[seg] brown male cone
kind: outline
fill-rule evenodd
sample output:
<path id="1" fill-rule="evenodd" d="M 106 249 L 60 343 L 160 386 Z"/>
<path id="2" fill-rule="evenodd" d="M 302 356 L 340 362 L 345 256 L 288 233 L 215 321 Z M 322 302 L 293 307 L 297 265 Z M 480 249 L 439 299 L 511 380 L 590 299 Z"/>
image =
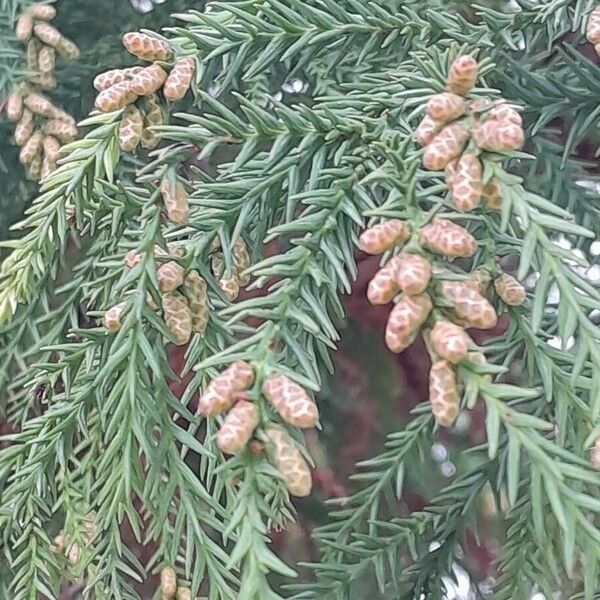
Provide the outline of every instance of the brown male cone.
<path id="1" fill-rule="evenodd" d="M 441 360 L 434 363 L 431 368 L 429 378 L 429 398 L 432 412 L 437 422 L 444 427 L 448 427 L 452 425 L 456 419 L 459 413 L 459 405 L 460 401 L 457 387 L 456 376 L 452 367 L 448 361 Z"/>
<path id="2" fill-rule="evenodd" d="M 272 426 L 265 429 L 265 434 L 267 441 L 266 447 L 269 458 L 281 475 L 284 483 L 290 494 L 297 497 L 304 497 L 309 495 L 312 489 L 312 480 L 309 467 L 306 461 L 290 436 L 281 428 Z"/>
<path id="3" fill-rule="evenodd" d="M 430 297 L 426 294 L 411 296 L 403 296 L 396 304 L 390 313 L 386 326 L 385 333 L 385 342 L 388 349 L 395 353 L 400 353 L 412 344 L 421 326 L 426 320 L 432 308 L 432 303 Z"/>
<path id="4" fill-rule="evenodd" d="M 359 248 L 363 251 L 371 255 L 380 254 L 391 249 L 397 245 L 406 242 L 410 236 L 410 228 L 408 224 L 398 219 L 391 219 L 375 225 L 363 231 L 359 238 Z"/>
<path id="5" fill-rule="evenodd" d="M 180 100 L 185 96 L 190 86 L 194 74 L 195 64 L 191 57 L 184 57 L 177 60 L 167 78 L 163 88 L 163 93 L 166 99 L 172 102 Z"/>
<path id="6" fill-rule="evenodd" d="M 125 109 L 118 127 L 118 140 L 120 149 L 126 152 L 132 152 L 136 149 L 140 142 L 143 128 L 143 118 L 141 113 L 137 107 L 130 105 Z"/>
<path id="7" fill-rule="evenodd" d="M 161 60 L 165 60 L 168 56 L 170 52 L 170 46 L 167 42 L 140 32 L 127 32 L 122 37 L 122 42 L 124 47 L 132 54 L 141 59 L 150 61 Z"/>
<path id="8" fill-rule="evenodd" d="M 252 384 L 254 380 L 254 374 L 251 366 L 244 361 L 236 361 L 230 365 L 210 382 L 201 395 L 198 404 L 198 412 L 206 416 L 212 416 L 227 411 L 233 404 L 235 400 L 235 393 L 248 389 Z"/>
<path id="9" fill-rule="evenodd" d="M 456 58 L 451 65 L 448 73 L 447 84 L 450 91 L 456 94 L 464 96 L 469 93 L 475 84 L 477 78 L 478 70 L 477 61 L 472 56 L 464 55 Z"/>
<path id="10" fill-rule="evenodd" d="M 185 345 L 189 340 L 192 333 L 191 314 L 188 302 L 184 295 L 176 291 L 172 291 L 162 295 L 162 305 L 165 323 L 174 338 L 175 345 Z"/>
<path id="11" fill-rule="evenodd" d="M 422 247 L 439 254 L 452 258 L 462 257 L 467 258 L 476 253 L 477 245 L 475 238 L 464 228 L 446 219 L 436 217 L 428 224 L 423 227 L 419 233 L 419 241 Z"/>
<path id="12" fill-rule="evenodd" d="M 244 400 L 240 400 L 230 409 L 225 418 L 222 425 L 217 434 L 216 439 L 217 445 L 222 452 L 226 454 L 237 454 L 245 448 L 259 422 L 258 410 L 255 404 Z"/>
<path id="13" fill-rule="evenodd" d="M 396 280 L 396 274 L 400 260 L 398 256 L 394 256 L 381 268 L 376 272 L 369 282 L 367 288 L 367 299 L 373 305 L 381 305 L 389 303 L 399 293 L 400 288 Z"/>
<path id="14" fill-rule="evenodd" d="M 490 329 L 496 326 L 497 322 L 497 316 L 492 306 L 483 296 L 473 289 L 461 282 L 451 281 L 443 281 L 440 287 L 442 295 L 451 305 L 459 318 L 465 321 L 469 326 L 481 329 Z"/>
<path id="15" fill-rule="evenodd" d="M 464 123 L 456 122 L 445 126 L 433 138 L 425 147 L 422 158 L 422 162 L 425 169 L 435 171 L 444 169 L 449 162 L 460 155 L 470 135 L 468 130 Z"/>
<path id="16" fill-rule="evenodd" d="M 207 282 L 201 277 L 197 271 L 193 270 L 186 275 L 184 283 L 184 292 L 188 300 L 192 317 L 192 331 L 200 333 L 204 332 L 208 324 L 209 312 L 207 289 Z"/>
<path id="17" fill-rule="evenodd" d="M 319 415 L 317 407 L 315 403 L 308 395 L 304 388 L 283 374 L 273 375 L 266 379 L 261 388 L 262 393 L 274 409 L 282 418 L 286 422 L 292 425 L 302 428 L 308 428 L 313 427 L 318 424 L 319 419 Z"/>
<path id="18" fill-rule="evenodd" d="M 526 299 L 526 292 L 524 287 L 511 274 L 504 273 L 494 280 L 494 286 L 497 294 L 507 305 L 514 306 L 520 306 Z"/>

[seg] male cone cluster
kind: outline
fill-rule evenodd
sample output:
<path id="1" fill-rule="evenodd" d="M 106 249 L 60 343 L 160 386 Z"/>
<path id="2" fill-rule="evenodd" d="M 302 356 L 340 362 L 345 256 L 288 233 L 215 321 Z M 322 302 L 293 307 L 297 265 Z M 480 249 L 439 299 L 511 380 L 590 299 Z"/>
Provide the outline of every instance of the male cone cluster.
<path id="1" fill-rule="evenodd" d="M 161 600 L 170 600 L 174 598 L 176 600 L 191 600 L 191 590 L 184 586 L 177 586 L 177 576 L 175 570 L 169 566 L 164 566 L 160 572 L 160 586 Z"/>
<path id="2" fill-rule="evenodd" d="M 205 331 L 208 321 L 209 311 L 207 291 L 207 284 L 197 271 L 191 270 L 186 273 L 183 267 L 176 260 L 159 261 L 155 261 L 158 286 L 165 323 L 173 338 L 176 345 L 183 345 L 188 342 L 193 332 L 201 333 Z M 110 332 L 117 332 L 122 326 L 122 315 L 127 303 L 121 302 L 108 310 L 104 315 L 103 322 L 105 329 Z M 154 251 L 156 256 L 163 257 L 171 255 L 182 257 L 183 251 L 175 245 L 170 244 L 167 252 L 156 245 Z M 142 256 L 134 251 L 129 251 L 124 258 L 124 265 L 128 268 L 133 268 L 142 260 Z M 147 301 L 151 308 L 157 308 L 150 296 Z"/>
<path id="3" fill-rule="evenodd" d="M 79 48 L 47 22 L 57 15 L 52 5 L 36 3 L 30 6 L 19 18 L 16 25 L 15 34 L 17 38 L 27 45 L 27 66 L 30 73 L 27 79 L 14 91 L 7 98 L 5 109 L 8 120 L 16 123 L 14 138 L 17 145 L 21 147 L 19 159 L 26 169 L 28 179 L 38 181 L 44 178 L 55 169 L 61 145 L 74 139 L 78 133 L 75 121 L 70 115 L 56 106 L 42 91 L 57 87 L 54 75 L 57 53 L 65 59 L 73 59 L 79 57 Z"/>
<path id="4" fill-rule="evenodd" d="M 597 55 L 600 56 L 600 6 L 596 6 L 590 13 L 588 17 L 588 22 L 586 28 L 586 37 L 589 42 L 593 44 Z"/>
<path id="5" fill-rule="evenodd" d="M 254 374 L 250 365 L 242 360 L 233 363 L 210 382 L 200 397 L 198 408 L 198 412 L 206 416 L 213 416 L 226 413 L 225 417 L 216 437 L 217 446 L 226 454 L 238 454 L 246 448 L 259 423 L 258 409 L 256 404 L 247 400 L 244 394 L 254 382 Z M 317 406 L 302 387 L 284 375 L 276 374 L 266 378 L 261 387 L 262 393 L 275 412 L 287 423 L 302 428 L 310 428 L 318 424 L 319 416 Z M 283 428 L 276 426 L 269 426 L 264 430 L 265 446 L 269 458 L 279 471 L 290 494 L 297 496 L 307 496 L 312 488 L 312 481 L 308 465 L 293 440 Z"/>
<path id="6" fill-rule="evenodd" d="M 123 151 L 132 152 L 141 144 L 142 148 L 150 149 L 155 148 L 159 140 L 152 127 L 163 124 L 163 117 L 157 94 L 162 87 L 162 94 L 166 100 L 177 101 L 184 97 L 191 84 L 196 64 L 191 57 L 183 57 L 176 60 L 167 73 L 168 66 L 164 62 L 171 54 L 171 48 L 168 42 L 140 32 L 130 32 L 123 35 L 122 40 L 124 47 L 134 56 L 153 63 L 145 67 L 139 66 L 109 70 L 97 76 L 94 81 L 94 86 L 98 93 L 95 103 L 96 109 L 102 112 L 110 112 L 125 108 L 119 125 L 118 138 L 120 147 Z"/>
<path id="7" fill-rule="evenodd" d="M 427 170 L 445 170 L 445 178 L 455 207 L 462 212 L 473 211 L 482 201 L 490 210 L 499 210 L 501 206 L 501 190 L 496 180 L 484 182 L 482 165 L 479 156 L 483 152 L 504 152 L 518 149 L 522 146 L 524 139 L 522 120 L 518 112 L 502 100 L 495 102 L 479 99 L 471 102 L 465 98 L 474 85 L 477 77 L 477 62 L 472 56 L 458 56 L 451 66 L 447 80 L 447 91 L 434 95 L 427 104 L 425 116 L 415 132 L 415 140 L 424 147 L 422 162 Z"/>
<path id="8" fill-rule="evenodd" d="M 413 235 L 409 224 L 398 219 L 392 219 L 373 226 L 362 233 L 359 239 L 359 248 L 370 254 L 378 254 L 398 248 L 413 237 L 412 251 L 395 254 L 373 277 L 368 285 L 367 296 L 371 304 L 382 305 L 397 299 L 389 315 L 385 332 L 385 343 L 392 352 L 399 353 L 411 345 L 428 320 L 433 320 L 432 326 L 426 335 L 433 363 L 430 373 L 430 403 L 435 418 L 442 426 L 450 426 L 458 416 L 460 401 L 454 365 L 463 360 L 481 362 L 481 355 L 471 352 L 473 344 L 465 329 L 471 327 L 483 329 L 493 328 L 497 322 L 496 312 L 484 295 L 493 279 L 485 269 L 475 269 L 465 281 L 441 281 L 436 285 L 432 283 L 432 267 L 426 251 L 452 258 L 472 256 L 476 250 L 476 242 L 472 235 L 462 227 L 446 219 L 436 218 Z M 525 301 L 525 290 L 513 276 L 503 273 L 494 282 L 495 291 L 507 305 L 515 306 Z M 435 318 L 430 317 L 435 301 L 437 310 Z"/>
<path id="9" fill-rule="evenodd" d="M 250 275 L 244 272 L 251 264 L 249 252 L 244 240 L 240 237 L 235 242 L 232 250 L 233 260 L 232 268 L 226 269 L 219 239 L 215 238 L 210 249 L 210 259 L 212 274 L 217 278 L 219 286 L 223 293 L 230 301 L 234 301 L 239 295 L 240 287 L 246 286 L 250 280 Z"/>

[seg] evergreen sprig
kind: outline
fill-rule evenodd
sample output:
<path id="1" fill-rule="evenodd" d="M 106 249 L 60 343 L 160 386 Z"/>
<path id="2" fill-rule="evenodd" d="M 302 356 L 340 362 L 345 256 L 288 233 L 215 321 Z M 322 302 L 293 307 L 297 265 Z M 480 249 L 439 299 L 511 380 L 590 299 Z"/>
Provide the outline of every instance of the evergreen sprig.
<path id="1" fill-rule="evenodd" d="M 595 208 L 575 185 L 590 167 L 576 152 L 596 119 L 597 65 L 578 56 L 574 46 L 585 21 L 591 2 L 549 0 L 540 6 L 519 0 L 517 12 L 477 8 L 477 22 L 412 2 L 266 1 L 213 3 L 210 11 L 177 13 L 181 25 L 164 30 L 176 54 L 194 54 L 199 64 L 191 105 L 175 108 L 172 123 L 156 129 L 167 146 L 136 164 L 120 155 L 116 134 L 121 112 L 95 115 L 80 124 L 92 131 L 64 149 L 62 164 L 46 181 L 19 228 L 27 233 L 2 245 L 13 252 L 3 261 L 0 285 L 2 403 L 18 430 L 0 453 L 0 525 L 14 598 L 57 597 L 62 572 L 84 578 L 87 594 L 136 599 L 133 583 L 170 564 L 196 595 L 203 588 L 211 599 L 283 598 L 269 574 L 295 575 L 269 547 L 270 530 L 294 517 L 282 480 L 260 449 L 226 461 L 213 440 L 221 418 L 201 419 L 189 404 L 220 368 L 242 358 L 251 364 L 257 380 L 248 395 L 260 408 L 260 428 L 279 420 L 260 393 L 261 382 L 272 373 L 283 373 L 310 390 L 319 390 L 344 317 L 340 296 L 351 291 L 357 272 L 354 251 L 359 230 L 383 217 L 404 218 L 417 229 L 436 215 L 459 219 L 481 241 L 473 262 L 496 270 L 494 258 L 517 261 L 519 278 L 532 274 L 537 281 L 525 307 L 506 309 L 510 325 L 503 337 L 484 344 L 490 363 L 459 367 L 464 409 L 484 404 L 487 446 L 470 449 L 476 463 L 426 502 L 425 509 L 397 516 L 404 481 L 423 469 L 423 451 L 435 432 L 430 414 L 420 407 L 404 429 L 390 435 L 384 453 L 360 465 L 365 470 L 352 479 L 360 485 L 315 533 L 321 560 L 309 565 L 316 579 L 293 587 L 297 598 L 347 598 L 360 578 L 372 575 L 383 598 L 442 597 L 466 531 L 476 531 L 477 503 L 487 488 L 506 499 L 507 537 L 501 553 L 498 597 L 525 597 L 537 585 L 551 593 L 558 571 L 573 579 L 572 592 L 593 598 L 600 551 L 598 476 L 584 455 L 600 433 L 600 332 L 594 316 L 600 292 L 579 270 L 590 266 L 585 255 L 556 244 L 561 237 L 584 249 L 596 230 Z M 501 213 L 456 214 L 438 174 L 423 171 L 412 134 L 426 100 L 443 89 L 449 62 L 465 51 L 478 52 L 482 79 L 474 95 L 497 97 L 494 87 L 524 108 L 530 152 L 484 156 L 484 169 L 499 180 L 505 201 Z M 154 248 L 174 241 L 185 249 L 184 257 L 168 256 L 207 279 L 211 312 L 206 332 L 192 338 L 181 374 L 173 372 L 165 342 L 174 339 L 147 299 L 159 300 Z M 211 244 L 218 238 L 226 268 L 233 265 L 233 247 L 240 235 L 251 248 L 254 297 L 230 303 L 208 265 Z M 157 182 L 167 175 L 179 178 L 190 192 L 191 219 L 185 227 L 164 223 Z M 154 543 L 152 559 L 144 566 L 123 543 L 121 527 L 125 520 L 138 544 Z M 94 321 L 118 302 L 125 302 L 120 332 L 109 336 Z M 308 86 L 297 102 L 275 94 L 294 77 Z M 464 276 L 457 266 L 438 260 L 434 280 Z M 66 557 L 56 556 L 51 545 L 59 521 L 67 539 Z M 133 249 L 143 258 L 132 270 L 123 269 L 123 256 Z M 518 358 L 528 367 L 522 378 L 512 377 L 507 368 Z M 180 398 L 169 385 L 194 370 Z M 551 287 L 561 295 L 558 307 L 546 305 Z M 541 170 L 541 193 L 527 191 Z M 561 199 L 551 194 L 557 184 L 571 195 Z M 304 449 L 299 433 L 289 426 L 291 437 Z M 553 336 L 563 342 L 560 350 L 547 344 Z"/>

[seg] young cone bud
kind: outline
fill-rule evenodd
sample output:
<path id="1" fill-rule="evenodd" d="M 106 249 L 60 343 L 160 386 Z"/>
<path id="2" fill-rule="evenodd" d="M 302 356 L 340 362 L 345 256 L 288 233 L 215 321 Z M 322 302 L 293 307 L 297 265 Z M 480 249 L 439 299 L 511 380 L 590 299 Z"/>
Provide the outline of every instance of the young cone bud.
<path id="1" fill-rule="evenodd" d="M 465 101 L 461 96 L 448 92 L 445 92 L 434 95 L 427 104 L 426 110 L 428 115 L 437 122 L 444 124 L 454 120 L 466 113 L 467 107 Z"/>
<path id="2" fill-rule="evenodd" d="M 479 294 L 483 295 L 487 290 L 492 280 L 490 273 L 484 268 L 481 267 L 476 269 L 470 273 L 468 279 L 463 282 L 463 284 L 478 292 Z"/>
<path id="3" fill-rule="evenodd" d="M 163 599 L 168 599 L 173 598 L 176 592 L 177 588 L 177 579 L 175 571 L 172 567 L 162 567 L 160 574 L 160 587 Z"/>
<path id="4" fill-rule="evenodd" d="M 407 254 L 399 254 L 398 266 L 395 272 L 395 279 L 398 286 L 406 295 L 415 295 L 424 292 L 428 285 L 431 278 L 431 264 L 427 259 L 419 255 Z"/>
<path id="5" fill-rule="evenodd" d="M 524 287 L 512 276 L 504 272 L 501 276 L 494 280 L 494 286 L 497 294 L 505 303 L 511 306 L 519 306 L 526 300 L 526 292 Z"/>
<path id="6" fill-rule="evenodd" d="M 42 165 L 42 177 L 44 177 L 56 168 L 56 163 L 58 159 L 60 150 L 60 143 L 54 136 L 45 136 L 43 139 L 43 145 L 44 161 Z"/>
<path id="7" fill-rule="evenodd" d="M 480 204 L 481 200 L 483 187 L 482 182 L 482 167 L 478 157 L 472 154 L 463 154 L 458 161 L 456 167 L 456 171 L 452 180 L 452 197 L 454 204 L 459 211 L 464 212 L 468 212 L 474 209 Z"/>
<path id="8" fill-rule="evenodd" d="M 501 101 L 494 106 L 488 113 L 488 120 L 496 120 L 500 125 L 513 124 L 522 127 L 523 123 L 521 115 L 512 107 L 504 101 Z"/>
<path id="9" fill-rule="evenodd" d="M 42 126 L 42 131 L 45 135 L 49 135 L 59 139 L 61 142 L 66 143 L 74 139 L 77 135 L 78 131 L 76 125 L 71 122 L 55 119 L 48 121 Z"/>
<path id="10" fill-rule="evenodd" d="M 53 47 L 47 46 L 43 46 L 40 50 L 38 54 L 38 66 L 40 73 L 47 74 L 53 72 L 55 68 L 56 53 Z"/>
<path id="11" fill-rule="evenodd" d="M 469 137 L 469 132 L 465 125 L 457 122 L 445 126 L 424 149 L 422 160 L 425 169 L 437 171 L 443 169 L 452 160 L 460 155 Z"/>
<path id="12" fill-rule="evenodd" d="M 33 113 L 26 108 L 23 109 L 21 117 L 15 128 L 14 137 L 16 144 L 22 147 L 32 135 L 35 127 Z"/>
<path id="13" fill-rule="evenodd" d="M 145 68 L 136 65 L 135 67 L 116 69 L 109 70 L 96 76 L 93 82 L 94 88 L 98 91 L 102 91 L 118 83 L 129 80 Z"/>
<path id="14" fill-rule="evenodd" d="M 434 252 L 451 258 L 462 257 L 471 257 L 475 252 L 477 247 L 475 238 L 466 230 L 462 227 L 450 221 L 440 218 L 434 218 L 432 222 L 422 228 L 419 234 L 419 239 L 421 246 Z"/>
<path id="15" fill-rule="evenodd" d="M 484 185 L 482 192 L 482 199 L 484 206 L 490 210 L 496 211 L 500 211 L 502 206 L 502 199 L 500 187 L 496 181 L 493 179 Z"/>
<path id="16" fill-rule="evenodd" d="M 454 182 L 458 161 L 458 159 L 452 159 L 446 166 L 444 170 L 444 175 L 446 184 L 451 192 Z"/>
<path id="17" fill-rule="evenodd" d="M 39 22 L 34 25 L 33 30 L 36 37 L 45 44 L 54 48 L 58 48 L 63 37 L 61 33 L 53 26 L 47 23 L 41 23 Z"/>
<path id="18" fill-rule="evenodd" d="M 317 407 L 315 403 L 308 395 L 303 387 L 294 382 L 284 375 L 272 375 L 264 382 L 261 389 L 264 396 L 283 420 L 292 425 L 302 428 L 307 428 L 314 427 L 318 422 L 319 416 Z"/>
<path id="19" fill-rule="evenodd" d="M 235 269 L 226 269 L 223 273 L 218 282 L 219 286 L 223 293 L 230 301 L 234 301 L 239 296 L 239 279 Z"/>
<path id="20" fill-rule="evenodd" d="M 129 104 L 133 103 L 137 99 L 137 95 L 131 91 L 130 85 L 130 81 L 122 81 L 100 92 L 96 98 L 95 103 L 95 108 L 102 112 L 112 112 L 123 108 Z"/>
<path id="21" fill-rule="evenodd" d="M 148 149 L 152 149 L 156 147 L 160 140 L 157 134 L 150 128 L 155 126 L 159 126 L 163 124 L 163 115 L 159 104 L 157 101 L 155 96 L 146 96 L 144 104 L 144 128 L 142 134 L 142 147 Z"/>
<path id="22" fill-rule="evenodd" d="M 435 324 L 430 333 L 430 339 L 431 345 L 436 354 L 454 365 L 466 357 L 468 350 L 470 340 L 464 329 L 446 320 L 439 320 Z"/>
<path id="23" fill-rule="evenodd" d="M 62 36 L 56 49 L 61 56 L 66 59 L 71 60 L 78 58 L 80 54 L 79 48 L 74 42 L 67 38 Z"/>
<path id="24" fill-rule="evenodd" d="M 453 62 L 450 68 L 447 80 L 447 84 L 450 91 L 456 94 L 464 96 L 470 92 L 476 82 L 478 70 L 476 61 L 472 56 L 464 55 L 456 58 Z"/>
<path id="25" fill-rule="evenodd" d="M 600 6 L 596 6 L 589 14 L 586 29 L 586 37 L 589 42 L 595 45 L 600 44 Z"/>
<path id="26" fill-rule="evenodd" d="M 243 274 L 244 272 L 251 264 L 250 257 L 246 244 L 241 236 L 235 241 L 232 252 L 239 281 L 240 286 L 245 286 L 250 282 L 251 276 L 248 274 Z"/>
<path id="27" fill-rule="evenodd" d="M 37 131 L 28 139 L 22 147 L 19 156 L 19 161 L 25 165 L 29 165 L 35 157 L 41 154 L 43 137 L 41 132 Z"/>
<path id="28" fill-rule="evenodd" d="M 118 137 L 119 147 L 126 152 L 133 152 L 137 147 L 141 139 L 143 127 L 143 118 L 139 109 L 133 105 L 129 105 L 124 112 L 118 127 Z"/>
<path id="29" fill-rule="evenodd" d="M 222 452 L 226 454 L 236 454 L 242 451 L 246 446 L 258 424 L 258 411 L 256 405 L 248 401 L 240 400 L 230 409 L 216 437 L 217 445 Z"/>
<path id="30" fill-rule="evenodd" d="M 403 221 L 396 219 L 390 219 L 369 228 L 362 233 L 359 238 L 359 248 L 363 251 L 372 255 L 379 254 L 391 249 L 397 245 L 406 242 L 410 236 L 410 228 L 408 224 Z"/>
<path id="31" fill-rule="evenodd" d="M 168 57 L 170 50 L 169 44 L 165 41 L 155 38 L 143 33 L 135 32 L 127 32 L 122 37 L 122 42 L 124 47 L 133 55 L 141 59 L 149 61 L 164 60 Z"/>
<path id="32" fill-rule="evenodd" d="M 163 84 L 167 78 L 167 74 L 158 64 L 154 63 L 138 72 L 130 81 L 130 89 L 139 96 L 144 96 L 152 94 L 158 90 Z"/>
<path id="33" fill-rule="evenodd" d="M 370 281 L 367 288 L 367 297 L 369 302 L 374 305 L 382 305 L 388 303 L 399 293 L 400 289 L 396 280 L 396 274 L 399 264 L 399 257 L 395 256 L 383 267 L 377 271 Z"/>
<path id="34" fill-rule="evenodd" d="M 414 135 L 416 141 L 420 146 L 424 146 L 430 143 L 434 137 L 440 130 L 443 125 L 442 123 L 438 122 L 430 116 L 426 114 L 418 125 Z"/>
<path id="35" fill-rule="evenodd" d="M 40 3 L 35 3 L 28 7 L 27 12 L 34 18 L 48 21 L 54 19 L 56 15 L 56 9 L 52 5 Z"/>
<path id="36" fill-rule="evenodd" d="M 192 271 L 186 275 L 184 283 L 184 292 L 188 300 L 192 317 L 192 331 L 201 333 L 205 331 L 208 321 L 209 311 L 206 281 L 199 275 L 197 271 Z"/>
<path id="37" fill-rule="evenodd" d="M 23 112 L 23 101 L 21 95 L 13 91 L 7 98 L 5 110 L 8 121 L 14 122 L 18 121 L 21 117 Z"/>
<path id="38" fill-rule="evenodd" d="M 156 273 L 158 282 L 159 289 L 162 293 L 171 292 L 173 291 L 183 284 L 184 280 L 184 268 L 174 261 L 170 261 L 165 263 L 164 263 L 158 268 Z"/>
<path id="39" fill-rule="evenodd" d="M 57 107 L 47 98 L 41 94 L 31 93 L 24 98 L 24 105 L 33 113 L 50 119 L 56 117 L 58 113 Z"/>
<path id="40" fill-rule="evenodd" d="M 473 138 L 478 147 L 484 150 L 496 152 L 505 152 L 518 149 L 523 145 L 524 139 L 524 133 L 522 127 L 513 123 L 504 123 L 492 119 L 474 128 Z"/>
<path id="41" fill-rule="evenodd" d="M 185 57 L 177 60 L 166 81 L 163 89 L 163 93 L 166 99 L 173 102 L 181 99 L 184 97 L 190 86 L 194 72 L 195 64 L 191 57 Z"/>
<path id="42" fill-rule="evenodd" d="M 189 588 L 185 587 L 178 587 L 175 596 L 176 600 L 192 600 L 191 591 Z"/>
<path id="43" fill-rule="evenodd" d="M 459 413 L 459 405 L 460 401 L 457 387 L 456 376 L 449 362 L 442 360 L 434 363 L 431 368 L 429 378 L 429 399 L 431 406 L 432 412 L 437 422 L 444 427 L 450 427 L 456 419 Z"/>
<path id="44" fill-rule="evenodd" d="M 37 73 L 38 65 L 38 53 L 42 46 L 42 44 L 36 38 L 32 38 L 27 44 L 26 55 L 27 69 L 33 73 Z"/>
<path id="45" fill-rule="evenodd" d="M 419 329 L 427 318 L 432 308 L 432 303 L 430 297 L 426 294 L 412 296 L 403 296 L 394 307 L 391 312 L 388 319 L 385 332 L 385 341 L 388 348 L 395 353 L 400 353 L 412 343 Z"/>
<path id="46" fill-rule="evenodd" d="M 183 184 L 178 181 L 173 185 L 171 181 L 165 178 L 161 182 L 160 187 L 168 219 L 179 225 L 184 225 L 188 223 L 190 215 L 189 205 L 187 198 L 187 193 Z"/>
<path id="47" fill-rule="evenodd" d="M 27 166 L 27 170 L 26 175 L 27 179 L 33 181 L 39 181 L 41 177 L 43 159 L 42 158 L 41 148 Z"/>
<path id="48" fill-rule="evenodd" d="M 254 380 L 254 374 L 250 365 L 243 361 L 236 361 L 228 367 L 208 384 L 201 396 L 198 405 L 198 412 L 206 416 L 213 416 L 229 410 L 233 403 L 235 393 L 248 389 L 252 384 Z"/>
<path id="49" fill-rule="evenodd" d="M 126 305 L 125 301 L 114 306 L 105 312 L 103 319 L 103 325 L 105 329 L 109 332 L 113 333 L 118 331 L 121 327 L 121 315 Z"/>
<path id="50" fill-rule="evenodd" d="M 33 20 L 32 16 L 28 11 L 20 16 L 17 22 L 15 29 L 15 36 L 21 41 L 26 41 L 30 39 L 32 34 L 33 28 Z"/>
<path id="51" fill-rule="evenodd" d="M 496 326 L 497 322 L 497 316 L 494 309 L 488 301 L 476 291 L 459 282 L 449 281 L 444 281 L 441 285 L 441 291 L 443 296 L 453 307 L 458 317 L 466 322 L 469 326 L 481 329 L 490 329 Z"/>
<path id="52" fill-rule="evenodd" d="M 600 471 L 600 438 L 597 438 L 590 452 L 590 463 L 593 468 Z"/>
<path id="53" fill-rule="evenodd" d="M 291 437 L 282 429 L 272 426 L 265 429 L 265 435 L 267 439 L 267 451 L 271 461 L 280 473 L 287 489 L 291 495 L 299 497 L 304 497 L 310 494 L 312 487 L 312 481 L 309 467 Z"/>
<path id="54" fill-rule="evenodd" d="M 192 332 L 191 319 L 191 314 L 187 299 L 180 293 L 176 291 L 165 293 L 162 297 L 162 306 L 164 314 L 165 323 L 172 334 L 176 345 L 184 345 L 189 341 Z"/>
<path id="55" fill-rule="evenodd" d="M 41 164 L 40 175 L 40 179 L 43 180 L 53 171 L 56 169 L 56 163 L 50 159 L 44 154 Z"/>

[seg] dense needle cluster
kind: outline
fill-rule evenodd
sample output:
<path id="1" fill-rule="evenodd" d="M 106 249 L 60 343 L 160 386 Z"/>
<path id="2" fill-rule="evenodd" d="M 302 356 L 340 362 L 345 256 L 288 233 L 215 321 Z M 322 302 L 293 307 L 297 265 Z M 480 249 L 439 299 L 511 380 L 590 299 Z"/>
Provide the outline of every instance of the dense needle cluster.
<path id="1" fill-rule="evenodd" d="M 57 54 L 66 59 L 76 59 L 79 55 L 79 50 L 73 42 L 64 36 L 48 22 L 54 18 L 57 13 L 52 5 L 35 3 L 31 5 L 18 19 L 15 30 L 16 37 L 27 46 L 27 65 L 30 75 L 7 98 L 5 108 L 6 115 L 9 121 L 15 122 L 14 140 L 21 148 L 19 159 L 26 169 L 28 179 L 38 181 L 44 178 L 55 169 L 61 145 L 74 139 L 78 133 L 75 121 L 69 114 L 55 105 L 42 91 L 56 88 L 55 70 Z"/>

